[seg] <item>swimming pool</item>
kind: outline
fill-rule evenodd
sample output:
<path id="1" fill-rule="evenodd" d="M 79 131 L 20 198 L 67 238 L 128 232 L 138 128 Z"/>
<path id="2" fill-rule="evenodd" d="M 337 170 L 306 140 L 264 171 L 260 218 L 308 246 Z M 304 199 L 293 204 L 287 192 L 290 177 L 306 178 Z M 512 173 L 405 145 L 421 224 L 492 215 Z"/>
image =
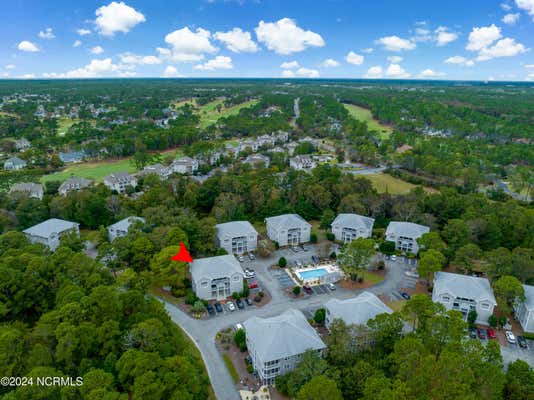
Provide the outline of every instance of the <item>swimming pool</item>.
<path id="1" fill-rule="evenodd" d="M 316 269 L 298 272 L 298 274 L 303 281 L 315 278 L 318 278 L 328 273 L 327 269 L 322 268 L 318 268 L 320 269 Z"/>

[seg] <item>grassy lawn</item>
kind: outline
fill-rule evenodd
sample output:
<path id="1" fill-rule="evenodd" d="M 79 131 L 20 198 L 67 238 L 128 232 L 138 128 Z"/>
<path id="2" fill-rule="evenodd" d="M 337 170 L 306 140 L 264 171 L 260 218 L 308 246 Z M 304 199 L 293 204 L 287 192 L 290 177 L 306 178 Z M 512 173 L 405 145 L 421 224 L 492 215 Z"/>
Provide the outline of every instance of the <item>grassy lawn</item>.
<path id="1" fill-rule="evenodd" d="M 81 163 L 70 166 L 57 173 L 46 175 L 41 178 L 41 182 L 43 183 L 47 181 L 63 181 L 72 176 L 86 178 L 95 180 L 97 182 L 101 182 L 105 176 L 109 175 L 110 173 L 122 171 L 135 172 L 135 167 L 131 164 L 129 159 L 123 159 L 121 160 L 107 161 L 101 162 Z"/>
<path id="2" fill-rule="evenodd" d="M 220 112 L 217 111 L 217 105 L 223 105 L 223 100 L 219 99 L 209 103 L 201 107 L 198 112 L 200 119 L 199 127 L 204 129 L 218 121 L 220 118 L 238 114 L 241 109 L 246 107 L 250 107 L 258 102 L 257 100 L 252 100 L 239 104 L 226 108 L 223 106 Z"/>
<path id="3" fill-rule="evenodd" d="M 225 364 L 236 385 L 239 380 L 239 377 L 237 372 L 228 354 L 224 353 L 222 356 Z"/>
<path id="4" fill-rule="evenodd" d="M 372 283 L 372 285 L 375 285 L 379 283 L 384 280 L 384 277 L 378 274 L 371 271 L 366 271 L 364 274 L 364 280 L 365 280 Z"/>
<path id="5" fill-rule="evenodd" d="M 373 184 L 374 188 L 380 193 L 387 192 L 391 194 L 405 194 L 417 186 L 413 184 L 394 177 L 388 174 L 379 174 L 362 175 L 362 177 L 369 179 Z"/>
<path id="6" fill-rule="evenodd" d="M 350 104 L 343 104 L 353 118 L 366 122 L 369 130 L 374 130 L 379 132 L 380 139 L 387 139 L 392 132 L 392 128 L 388 126 L 382 124 L 378 121 L 372 117 L 371 111 L 362 107 Z"/>
<path id="7" fill-rule="evenodd" d="M 387 304 L 393 311 L 400 312 L 404 306 L 404 305 L 406 302 L 406 300 L 397 300 L 399 301 L 394 301 Z"/>
<path id="8" fill-rule="evenodd" d="M 57 133 L 60 137 L 61 136 L 65 135 L 70 127 L 75 124 L 81 121 L 78 119 L 64 118 L 60 118 L 57 122 L 58 127 L 57 129 Z"/>

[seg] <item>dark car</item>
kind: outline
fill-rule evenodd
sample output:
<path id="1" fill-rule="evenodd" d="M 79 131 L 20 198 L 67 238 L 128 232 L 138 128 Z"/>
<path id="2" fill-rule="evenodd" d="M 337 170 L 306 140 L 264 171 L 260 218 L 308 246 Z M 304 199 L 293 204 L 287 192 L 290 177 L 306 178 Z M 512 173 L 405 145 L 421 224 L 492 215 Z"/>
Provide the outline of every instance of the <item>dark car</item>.
<path id="1" fill-rule="evenodd" d="M 249 298 L 247 297 L 245 300 L 245 301 L 248 306 L 252 306 L 253 305 L 253 301 Z"/>
<path id="2" fill-rule="evenodd" d="M 210 315 L 214 315 L 215 314 L 215 310 L 213 306 L 212 305 L 208 303 L 206 306 L 206 308 L 207 310 Z"/>
<path id="3" fill-rule="evenodd" d="M 222 311 L 223 313 L 223 309 L 220 303 L 218 302 L 214 304 L 214 306 L 217 312 L 221 313 Z"/>
<path id="4" fill-rule="evenodd" d="M 476 328 L 469 328 L 469 337 L 473 339 L 475 339 L 477 336 L 477 332 Z"/>
<path id="5" fill-rule="evenodd" d="M 520 347 L 524 348 L 528 348 L 528 347 L 526 339 L 522 336 L 518 336 L 517 339 L 517 341 Z"/>
<path id="6" fill-rule="evenodd" d="M 411 296 L 409 294 L 405 292 L 401 292 L 400 294 L 404 299 L 409 300 L 410 300 Z"/>
<path id="7" fill-rule="evenodd" d="M 237 299 L 239 300 L 236 300 L 236 304 L 239 309 L 244 309 L 244 306 L 245 308 L 243 301 L 241 299 Z"/>
<path id="8" fill-rule="evenodd" d="M 315 263 L 319 263 L 320 261 L 319 257 L 314 255 L 314 256 L 311 257 L 313 262 Z"/>
<path id="9" fill-rule="evenodd" d="M 485 330 L 481 328 L 477 328 L 477 334 L 479 339 L 486 339 L 486 334 Z"/>
<path id="10" fill-rule="evenodd" d="M 310 286 L 306 285 L 305 286 L 304 284 L 303 289 L 307 294 L 312 294 L 313 292 Z"/>

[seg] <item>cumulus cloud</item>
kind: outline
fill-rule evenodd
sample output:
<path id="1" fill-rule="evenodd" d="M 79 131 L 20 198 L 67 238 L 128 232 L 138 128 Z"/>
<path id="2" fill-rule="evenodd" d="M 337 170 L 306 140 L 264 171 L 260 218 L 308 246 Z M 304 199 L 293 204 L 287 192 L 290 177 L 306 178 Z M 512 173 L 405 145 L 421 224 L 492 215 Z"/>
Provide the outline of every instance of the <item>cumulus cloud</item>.
<path id="1" fill-rule="evenodd" d="M 515 42 L 515 40 L 511 38 L 505 38 L 498 41 L 492 46 L 481 49 L 477 58 L 477 61 L 484 61 L 489 60 L 494 58 L 505 57 L 511 57 L 526 52 L 527 50 L 523 44 Z"/>
<path id="2" fill-rule="evenodd" d="M 416 34 L 412 39 L 413 41 L 418 42 L 426 42 L 431 40 L 432 38 L 430 30 L 426 28 L 416 28 L 415 30 L 415 34 Z"/>
<path id="3" fill-rule="evenodd" d="M 195 65 L 193 69 L 211 71 L 224 69 L 223 70 L 233 69 L 232 59 L 227 56 L 216 56 L 216 57 L 202 64 Z"/>
<path id="4" fill-rule="evenodd" d="M 75 47 L 80 47 L 82 43 L 80 40 L 75 40 L 72 46 Z"/>
<path id="5" fill-rule="evenodd" d="M 43 78 L 67 78 L 71 79 L 80 78 L 91 78 L 115 76 L 120 76 L 121 73 L 124 73 L 123 66 L 115 64 L 114 65 L 110 57 L 103 59 L 93 59 L 90 63 L 83 67 L 63 73 L 47 73 L 43 74 Z"/>
<path id="6" fill-rule="evenodd" d="M 79 28 L 81 29 L 77 29 L 77 31 L 75 31 L 79 34 L 77 35 L 84 36 L 91 34 L 91 30 L 83 28 Z"/>
<path id="7" fill-rule="evenodd" d="M 9 64 L 5 66 L 5 69 L 11 70 L 16 68 L 16 65 L 12 64 Z"/>
<path id="8" fill-rule="evenodd" d="M 91 53 L 96 55 L 100 54 L 104 52 L 104 49 L 100 46 L 97 46 L 93 47 L 90 51 Z"/>
<path id="9" fill-rule="evenodd" d="M 387 59 L 390 63 L 399 63 L 403 61 L 403 57 L 399 56 L 388 56 Z"/>
<path id="10" fill-rule="evenodd" d="M 283 18 L 275 22 L 268 22 L 260 21 L 255 30 L 258 41 L 265 44 L 267 48 L 279 54 L 286 55 L 303 51 L 309 47 L 323 47 L 325 43 L 322 37 L 318 34 L 310 30 L 305 30 L 299 27 L 293 19 L 287 18 Z"/>
<path id="11" fill-rule="evenodd" d="M 38 37 L 42 39 L 50 40 L 55 38 L 55 36 L 53 33 L 53 32 L 52 28 L 46 28 L 45 31 L 41 31 L 38 33 Z"/>
<path id="12" fill-rule="evenodd" d="M 519 20 L 520 16 L 520 14 L 518 13 L 511 13 L 504 15 L 502 19 L 502 22 L 509 25 L 513 25 Z"/>
<path id="13" fill-rule="evenodd" d="M 226 32 L 217 32 L 213 35 L 214 39 L 215 39 L 221 42 L 231 51 L 237 53 L 252 53 L 257 51 L 258 47 L 256 43 L 251 39 L 251 33 L 244 31 L 240 28 L 234 28 L 230 31 Z"/>
<path id="14" fill-rule="evenodd" d="M 210 43 L 211 33 L 207 30 L 198 27 L 195 31 L 191 31 L 188 27 L 184 27 L 184 28 L 177 30 L 166 35 L 165 41 L 170 47 L 170 49 L 164 48 L 159 48 L 157 49 L 160 54 L 160 57 L 169 59 L 170 61 L 177 62 L 197 62 L 203 60 L 206 54 L 211 54 L 219 50 Z"/>
<path id="15" fill-rule="evenodd" d="M 363 53 L 368 54 L 372 53 L 375 50 L 372 48 L 366 48 L 362 50 Z"/>
<path id="16" fill-rule="evenodd" d="M 420 78 L 429 78 L 440 77 L 445 75 L 444 73 L 435 71 L 431 69 L 426 69 L 422 71 L 421 72 L 419 75 Z"/>
<path id="17" fill-rule="evenodd" d="M 394 64 L 394 63 L 389 65 L 385 72 L 385 75 L 394 78 L 407 78 L 411 75 L 398 64 Z"/>
<path id="18" fill-rule="evenodd" d="M 36 52 L 40 51 L 38 47 L 33 43 L 29 41 L 25 40 L 23 41 L 22 41 L 18 44 L 18 48 L 20 51 L 29 52 Z"/>
<path id="19" fill-rule="evenodd" d="M 325 59 L 321 64 L 322 67 L 327 67 L 325 68 L 332 67 L 337 67 L 341 64 L 339 62 L 331 58 L 327 58 L 329 59 Z"/>
<path id="20" fill-rule="evenodd" d="M 508 11 L 512 9 L 512 8 L 509 4 L 505 3 L 501 3 L 500 5 L 503 10 Z"/>
<path id="21" fill-rule="evenodd" d="M 120 54 L 121 62 L 125 64 L 136 65 L 152 65 L 161 64 L 162 60 L 155 56 L 151 55 L 145 56 L 137 55 L 133 53 L 128 52 Z"/>
<path id="22" fill-rule="evenodd" d="M 345 59 L 349 64 L 358 65 L 359 65 L 363 64 L 364 60 L 364 56 L 358 54 L 352 51 L 351 51 L 346 55 Z"/>
<path id="23" fill-rule="evenodd" d="M 469 40 L 466 49 L 472 51 L 478 51 L 477 61 L 486 61 L 494 58 L 515 56 L 522 53 L 526 52 L 527 48 L 522 44 L 517 42 L 512 38 L 502 38 L 501 29 L 493 24 L 491 26 L 483 27 L 474 27 L 469 36 Z"/>
<path id="24" fill-rule="evenodd" d="M 516 6 L 520 9 L 526 11 L 532 18 L 534 22 L 534 0 L 515 0 Z"/>
<path id="25" fill-rule="evenodd" d="M 445 46 L 445 45 L 458 39 L 458 34 L 454 32 L 449 31 L 448 27 L 440 26 L 435 31 L 435 35 L 436 33 L 435 39 L 437 46 Z"/>
<path id="26" fill-rule="evenodd" d="M 300 66 L 298 62 L 294 60 L 295 61 L 291 61 L 283 62 L 280 66 L 280 68 L 285 69 L 295 69 L 300 67 L 298 66 Z"/>
<path id="27" fill-rule="evenodd" d="M 364 76 L 365 78 L 372 79 L 382 78 L 383 76 L 383 70 L 381 66 L 373 66 L 369 68 L 367 72 Z"/>
<path id="28" fill-rule="evenodd" d="M 295 72 L 294 72 L 291 70 L 283 70 L 281 74 L 282 77 L 287 78 L 295 78 L 296 76 Z"/>
<path id="29" fill-rule="evenodd" d="M 393 35 L 393 36 L 382 37 L 376 41 L 376 43 L 383 46 L 386 50 L 393 51 L 412 50 L 416 48 L 416 44 L 409 40 L 401 38 L 397 36 Z"/>
<path id="30" fill-rule="evenodd" d="M 35 79 L 36 77 L 36 75 L 32 73 L 29 73 L 25 74 L 18 76 L 19 79 Z"/>
<path id="31" fill-rule="evenodd" d="M 106 36 L 112 36 L 117 32 L 127 33 L 138 24 L 146 21 L 145 16 L 133 8 L 127 5 L 123 2 L 116 2 L 114 1 L 106 6 L 99 7 L 95 12 L 96 18 L 94 22 L 99 33 Z"/>
<path id="32" fill-rule="evenodd" d="M 444 62 L 448 64 L 455 64 L 467 66 L 471 66 L 474 65 L 474 62 L 462 56 L 454 56 L 447 58 Z"/>
<path id="33" fill-rule="evenodd" d="M 167 78 L 174 77 L 180 77 L 183 75 L 180 75 L 175 67 L 171 66 L 167 66 L 164 71 L 162 76 Z"/>
<path id="34" fill-rule="evenodd" d="M 287 78 L 318 78 L 320 75 L 318 70 L 302 67 L 294 71 L 290 70 L 286 70 L 282 71 L 282 77 Z"/>
<path id="35" fill-rule="evenodd" d="M 500 28 L 493 24 L 485 27 L 474 27 L 470 33 L 468 39 L 468 43 L 465 49 L 472 51 L 478 51 L 491 45 L 493 42 L 502 37 Z"/>

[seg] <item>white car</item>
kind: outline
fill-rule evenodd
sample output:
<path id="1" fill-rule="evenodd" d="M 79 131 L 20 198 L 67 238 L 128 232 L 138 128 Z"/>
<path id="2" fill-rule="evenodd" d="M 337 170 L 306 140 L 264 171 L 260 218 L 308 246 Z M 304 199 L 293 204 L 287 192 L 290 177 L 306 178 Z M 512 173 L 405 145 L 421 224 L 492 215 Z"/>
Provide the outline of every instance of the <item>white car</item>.
<path id="1" fill-rule="evenodd" d="M 329 283 L 328 286 L 328 288 L 332 291 L 336 290 L 336 286 L 332 283 Z"/>
<path id="2" fill-rule="evenodd" d="M 244 262 L 244 258 L 241 254 L 240 256 L 239 254 L 238 259 L 240 262 Z"/>
<path id="3" fill-rule="evenodd" d="M 516 339 L 514 334 L 510 331 L 506 331 L 505 334 L 506 338 L 509 343 L 514 344 L 516 343 Z"/>
<path id="4" fill-rule="evenodd" d="M 228 302 L 227 306 L 228 310 L 233 312 L 234 311 L 236 310 L 234 303 L 230 301 L 231 302 Z"/>
<path id="5" fill-rule="evenodd" d="M 255 274 L 255 272 L 253 271 L 246 270 L 244 274 L 245 278 L 249 279 L 250 278 L 254 278 Z"/>
<path id="6" fill-rule="evenodd" d="M 392 261 L 395 261 L 396 259 L 396 255 L 392 255 L 391 258 Z"/>

